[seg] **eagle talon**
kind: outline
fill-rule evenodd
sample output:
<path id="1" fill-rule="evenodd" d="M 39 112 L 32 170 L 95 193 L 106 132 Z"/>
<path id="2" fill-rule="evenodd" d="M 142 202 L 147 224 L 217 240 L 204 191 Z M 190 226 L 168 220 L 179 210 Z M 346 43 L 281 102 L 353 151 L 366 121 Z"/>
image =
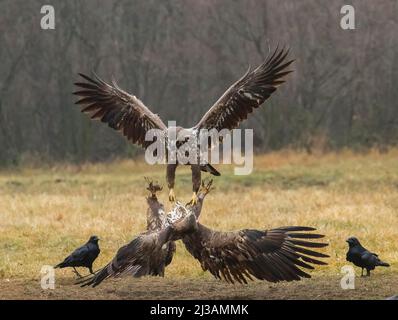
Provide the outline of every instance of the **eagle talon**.
<path id="1" fill-rule="evenodd" d="M 169 192 L 169 201 L 172 202 L 176 202 L 176 197 L 174 193 L 174 189 L 171 188 Z"/>
<path id="2" fill-rule="evenodd" d="M 154 182 L 148 178 L 146 177 L 144 177 L 144 178 L 148 185 L 146 189 L 151 193 L 149 194 L 153 197 L 156 197 L 156 193 L 162 191 L 163 187 L 156 182 Z"/>
<path id="3" fill-rule="evenodd" d="M 194 192 L 191 200 L 188 204 L 192 206 L 196 205 L 198 201 L 197 193 L 195 192 Z"/>

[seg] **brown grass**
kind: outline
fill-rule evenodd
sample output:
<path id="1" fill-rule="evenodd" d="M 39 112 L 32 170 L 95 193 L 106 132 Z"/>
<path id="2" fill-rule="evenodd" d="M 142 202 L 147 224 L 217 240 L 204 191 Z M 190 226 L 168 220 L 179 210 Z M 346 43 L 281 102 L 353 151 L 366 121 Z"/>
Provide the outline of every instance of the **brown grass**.
<path id="1" fill-rule="evenodd" d="M 286 225 L 307 225 L 315 227 L 325 234 L 330 246 L 324 251 L 331 256 L 328 266 L 314 270 L 315 279 L 305 283 L 317 285 L 316 279 L 339 279 L 340 269 L 345 264 L 346 238 L 354 234 L 368 247 L 392 264 L 392 268 L 379 268 L 374 275 L 389 277 L 398 276 L 398 149 L 386 154 L 370 153 L 363 156 L 346 151 L 338 154 L 310 155 L 285 151 L 257 157 L 253 174 L 246 176 L 234 176 L 231 166 L 218 166 L 223 175 L 215 180 L 215 190 L 208 196 L 202 213 L 201 222 L 215 229 L 227 230 L 245 228 L 268 228 Z M 129 160 L 103 164 L 76 166 L 64 165 L 45 169 L 29 168 L 0 172 L 0 276 L 1 284 L 30 282 L 39 280 L 41 266 L 45 264 L 53 265 L 63 259 L 74 248 L 84 243 L 91 234 L 100 235 L 102 252 L 95 264 L 96 269 L 108 261 L 119 247 L 145 228 L 145 200 L 144 175 L 164 182 L 164 168 L 159 166 L 148 166 L 142 161 Z M 166 279 L 159 281 L 214 281 L 185 250 L 179 242 L 177 254 L 173 262 L 166 271 Z M 179 168 L 177 172 L 176 195 L 186 202 L 191 194 L 189 168 Z M 57 274 L 61 279 L 74 276 L 70 270 L 57 270 Z M 163 191 L 161 198 L 168 207 L 167 192 Z M 149 283 L 152 279 L 143 279 Z"/>

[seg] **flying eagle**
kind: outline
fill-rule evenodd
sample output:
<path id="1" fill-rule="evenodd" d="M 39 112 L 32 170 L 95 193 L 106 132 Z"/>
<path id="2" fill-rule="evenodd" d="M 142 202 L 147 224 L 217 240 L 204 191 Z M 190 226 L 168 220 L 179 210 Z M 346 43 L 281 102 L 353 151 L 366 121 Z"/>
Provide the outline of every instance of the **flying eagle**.
<path id="1" fill-rule="evenodd" d="M 264 62 L 254 69 L 250 69 L 224 93 L 195 126 L 189 129 L 184 129 L 180 127 L 167 128 L 158 115 L 153 113 L 136 97 L 120 89 L 116 83 L 108 84 L 95 75 L 94 80 L 83 73 L 79 75 L 86 81 L 74 83 L 80 89 L 73 93 L 81 98 L 75 104 L 83 105 L 82 112 L 88 114 L 91 119 L 98 119 L 107 124 L 112 128 L 122 133 L 128 140 L 145 148 L 150 145 L 153 141 L 145 141 L 145 136 L 149 129 L 161 129 L 166 137 L 171 129 L 178 135 L 182 129 L 188 133 L 198 135 L 202 129 L 210 130 L 215 129 L 219 132 L 223 129 L 231 130 L 238 127 L 241 122 L 246 119 L 250 113 L 264 103 L 284 80 L 284 76 L 292 71 L 285 70 L 294 60 L 286 61 L 288 50 L 276 48 L 274 52 L 267 57 Z M 196 203 L 201 181 L 201 171 L 207 172 L 217 176 L 221 174 L 208 163 L 187 163 L 191 165 L 193 190 L 192 204 Z M 175 181 L 175 173 L 178 163 L 167 162 L 167 180 L 169 191 L 169 201 L 175 201 L 174 187 Z"/>

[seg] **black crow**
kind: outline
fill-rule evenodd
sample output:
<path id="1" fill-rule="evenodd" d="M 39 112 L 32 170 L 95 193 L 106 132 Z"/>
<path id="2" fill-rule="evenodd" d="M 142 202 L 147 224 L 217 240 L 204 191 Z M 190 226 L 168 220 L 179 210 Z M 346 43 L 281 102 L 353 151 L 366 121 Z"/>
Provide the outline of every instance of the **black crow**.
<path id="1" fill-rule="evenodd" d="M 92 265 L 95 260 L 98 256 L 100 252 L 100 249 L 98 244 L 99 238 L 96 236 L 91 236 L 87 243 L 77 249 L 62 262 L 55 266 L 54 268 L 58 268 L 73 267 L 75 273 L 78 277 L 82 276 L 77 272 L 76 267 L 84 267 L 88 268 L 91 274 L 95 274 L 92 269 Z"/>
<path id="2" fill-rule="evenodd" d="M 378 258 L 378 255 L 369 251 L 361 245 L 358 239 L 354 237 L 351 237 L 345 241 L 349 244 L 349 249 L 346 256 L 346 260 L 353 263 L 355 265 L 362 268 L 361 276 L 363 276 L 363 270 L 366 268 L 367 272 L 366 276 L 370 276 L 370 271 L 375 269 L 376 266 L 380 266 L 389 267 L 389 264 L 382 261 Z"/>

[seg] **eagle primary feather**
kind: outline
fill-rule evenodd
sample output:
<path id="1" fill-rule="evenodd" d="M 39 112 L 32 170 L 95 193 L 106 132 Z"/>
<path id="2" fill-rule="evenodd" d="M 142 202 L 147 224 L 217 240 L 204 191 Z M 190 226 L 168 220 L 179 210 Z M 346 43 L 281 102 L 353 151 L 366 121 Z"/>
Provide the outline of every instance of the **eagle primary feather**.
<path id="1" fill-rule="evenodd" d="M 219 130 L 226 129 L 233 129 L 237 127 L 241 121 L 247 119 L 248 115 L 265 102 L 277 88 L 281 84 L 285 82 L 282 78 L 293 71 L 286 71 L 286 68 L 295 60 L 285 61 L 289 51 L 284 49 L 280 50 L 277 48 L 262 64 L 252 71 L 248 70 L 241 78 L 230 87 L 208 111 L 195 127 L 199 129 L 215 129 Z"/>
<path id="2" fill-rule="evenodd" d="M 305 227 L 282 227 L 264 231 L 248 229 L 232 232 L 220 232 L 212 230 L 198 223 L 198 230 L 194 233 L 184 237 L 183 242 L 187 249 L 201 264 L 203 270 L 211 272 L 215 277 L 231 283 L 237 282 L 242 283 L 247 283 L 247 279 L 251 280 L 255 278 L 272 282 L 299 280 L 303 277 L 307 278 L 311 276 L 299 268 L 314 269 L 311 264 L 323 265 L 327 263 L 313 257 L 326 259 L 327 255 L 306 248 L 322 248 L 329 244 L 296 240 L 295 231 L 312 231 L 316 229 Z M 324 237 L 320 234 L 300 233 L 298 237 L 311 239 Z"/>
<path id="3" fill-rule="evenodd" d="M 85 89 L 73 92 L 82 98 L 75 103 L 84 106 L 81 111 L 89 115 L 91 119 L 97 119 L 107 124 L 112 128 L 119 131 L 129 140 L 146 148 L 152 141 L 145 141 L 145 135 L 148 130 L 152 129 L 167 130 L 166 126 L 158 116 L 150 111 L 140 100 L 133 95 L 127 93 L 121 89 L 113 82 L 113 86 L 108 84 L 97 76 L 93 79 L 81 73 L 79 75 L 85 79 L 88 83 L 80 82 L 75 83 L 76 86 Z"/>

